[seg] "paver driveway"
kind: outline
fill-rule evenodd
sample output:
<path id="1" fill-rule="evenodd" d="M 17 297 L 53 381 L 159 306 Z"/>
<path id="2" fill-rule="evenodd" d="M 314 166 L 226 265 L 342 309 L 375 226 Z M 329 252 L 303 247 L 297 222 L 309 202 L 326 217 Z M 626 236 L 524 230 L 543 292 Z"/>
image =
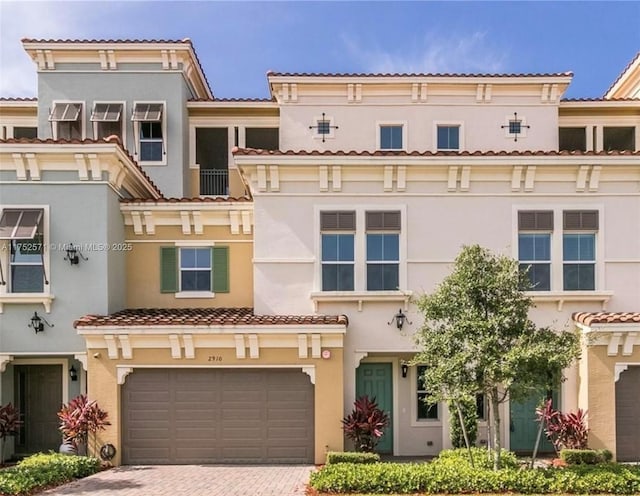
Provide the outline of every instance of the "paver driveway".
<path id="1" fill-rule="evenodd" d="M 314 467 L 297 465 L 285 466 L 243 466 L 221 465 L 175 465 L 173 466 L 134 466 L 118 467 L 59 487 L 42 493 L 47 496 L 79 495 L 104 496 L 303 496 L 310 473 Z"/>

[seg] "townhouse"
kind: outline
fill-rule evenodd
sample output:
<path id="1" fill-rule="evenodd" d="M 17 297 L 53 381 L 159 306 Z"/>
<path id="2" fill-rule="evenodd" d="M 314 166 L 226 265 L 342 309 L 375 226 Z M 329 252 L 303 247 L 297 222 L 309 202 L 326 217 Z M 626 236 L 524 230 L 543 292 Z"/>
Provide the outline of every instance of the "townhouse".
<path id="1" fill-rule="evenodd" d="M 563 100 L 572 74 L 267 74 L 271 99 L 215 99 L 191 41 L 26 40 L 22 43 L 38 70 L 38 98 L 0 100 L 0 224 L 2 281 L 0 285 L 0 403 L 15 402 L 22 410 L 26 426 L 9 449 L 17 455 L 56 447 L 60 442 L 55 415 L 60 403 L 84 391 L 109 412 L 112 424 L 99 439 L 116 447 L 115 463 L 322 462 L 326 451 L 345 448 L 339 421 L 359 394 L 374 395 L 393 419 L 379 450 L 394 455 L 433 455 L 449 445 L 449 414 L 445 404 L 425 405 L 419 366 L 408 365 L 416 350 L 413 335 L 422 323 L 414 299 L 436 288 L 464 244 L 477 243 L 520 260 L 534 282 L 532 318 L 540 325 L 581 331 L 584 355 L 554 394 L 563 410 L 589 409 L 590 445 L 611 449 L 620 460 L 639 460 L 640 315 L 640 55 L 634 59 L 601 99 Z M 512 450 L 530 451 L 535 437 L 534 396 L 529 402 L 504 406 L 506 443 Z M 486 442 L 485 406 L 479 397 L 480 443 Z"/>

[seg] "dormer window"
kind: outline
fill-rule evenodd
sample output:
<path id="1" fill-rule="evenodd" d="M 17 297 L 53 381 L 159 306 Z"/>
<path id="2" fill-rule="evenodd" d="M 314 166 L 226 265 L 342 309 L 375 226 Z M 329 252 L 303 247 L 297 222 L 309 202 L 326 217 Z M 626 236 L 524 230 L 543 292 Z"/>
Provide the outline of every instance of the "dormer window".
<path id="1" fill-rule="evenodd" d="M 113 135 L 117 136 L 123 142 L 123 103 L 95 103 L 93 109 L 90 119 L 93 125 L 94 139 L 103 139 Z"/>
<path id="2" fill-rule="evenodd" d="M 166 120 L 164 114 L 164 103 L 135 103 L 132 118 L 137 145 L 137 156 L 140 162 L 146 162 L 165 163 L 166 154 L 165 137 Z"/>
<path id="3" fill-rule="evenodd" d="M 52 110 L 49 116 L 49 120 L 52 124 L 52 132 L 54 140 L 63 139 L 63 140 L 84 139 L 83 133 L 82 116 L 83 103 L 79 102 L 54 102 Z"/>

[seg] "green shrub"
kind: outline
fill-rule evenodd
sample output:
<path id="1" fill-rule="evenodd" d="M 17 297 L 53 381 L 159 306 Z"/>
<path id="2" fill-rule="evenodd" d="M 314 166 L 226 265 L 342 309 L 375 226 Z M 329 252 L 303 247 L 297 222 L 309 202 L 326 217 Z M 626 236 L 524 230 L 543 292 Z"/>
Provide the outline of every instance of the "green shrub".
<path id="1" fill-rule="evenodd" d="M 361 463 L 363 464 L 380 462 L 380 457 L 377 453 L 357 452 L 327 452 L 326 464 L 345 463 Z"/>
<path id="2" fill-rule="evenodd" d="M 471 446 L 475 445 L 477 438 L 478 424 L 476 400 L 461 400 L 460 403 L 467 433 Z M 449 401 L 448 405 L 450 413 L 450 439 L 454 448 L 459 448 L 466 447 L 463 430 L 462 430 L 457 410 L 454 401 Z"/>
<path id="3" fill-rule="evenodd" d="M 469 451 L 465 448 L 457 448 L 459 449 L 442 450 L 433 463 L 441 463 L 445 462 L 458 463 L 464 463 L 470 466 L 469 455 Z M 493 459 L 490 452 L 486 448 L 472 447 L 471 450 L 475 467 L 478 468 L 493 469 Z M 515 454 L 503 449 L 501 452 L 501 462 L 502 468 L 517 468 L 519 465 Z"/>
<path id="4" fill-rule="evenodd" d="M 502 493 L 515 492 L 525 494 L 546 494 L 550 493 L 583 494 L 640 494 L 640 467 L 627 466 L 611 464 L 571 466 L 563 469 L 529 469 L 507 468 L 496 471 L 480 468 L 472 469 L 468 463 L 456 464 L 453 456 L 446 456 L 443 460 L 430 463 L 412 464 L 386 463 L 364 464 L 342 463 L 327 465 L 317 472 L 311 474 L 310 483 L 313 488 L 321 492 L 338 493 L 375 493 L 379 494 L 448 493 L 452 494 L 469 493 Z"/>
<path id="5" fill-rule="evenodd" d="M 20 462 L 14 467 L 0 471 L 0 495 L 21 495 L 31 493 L 34 489 L 60 484 L 96 473 L 100 468 L 100 461 L 94 458 L 65 455 L 54 453 L 44 454 L 40 453 L 29 457 Z"/>
<path id="6" fill-rule="evenodd" d="M 571 465 L 584 465 L 582 464 L 591 465 L 607 462 L 611 460 L 611 451 L 605 450 L 575 449 L 565 449 L 560 451 L 560 458 L 568 464 Z"/>

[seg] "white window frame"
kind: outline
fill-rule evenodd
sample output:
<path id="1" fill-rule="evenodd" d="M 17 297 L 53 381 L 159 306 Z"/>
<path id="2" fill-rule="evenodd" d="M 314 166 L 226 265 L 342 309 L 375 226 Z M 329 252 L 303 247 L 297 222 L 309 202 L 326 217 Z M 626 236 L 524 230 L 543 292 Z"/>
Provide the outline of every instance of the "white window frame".
<path id="1" fill-rule="evenodd" d="M 423 366 L 423 364 L 419 364 L 410 366 L 408 375 L 412 385 L 411 386 L 411 427 L 439 427 L 443 425 L 444 414 L 445 412 L 443 402 L 437 402 L 438 412 L 438 419 L 418 419 L 418 393 L 425 390 L 418 390 L 418 365 Z"/>
<path id="2" fill-rule="evenodd" d="M 0 313 L 2 312 L 4 304 L 13 303 L 31 304 L 36 303 L 43 303 L 46 313 L 49 313 L 51 304 L 54 297 L 51 293 L 52 280 L 51 276 L 50 249 L 52 245 L 50 239 L 50 216 L 49 205 L 21 204 L 0 204 L 0 212 L 5 209 L 18 210 L 28 210 L 39 209 L 43 210 L 42 224 L 43 236 L 43 251 L 42 256 L 45 275 L 50 284 L 43 283 L 43 291 L 40 293 L 15 293 L 10 291 L 11 267 L 11 252 L 10 248 L 11 240 L 0 240 L 0 262 L 2 266 L 3 277 L 6 284 L 0 286 Z"/>
<path id="3" fill-rule="evenodd" d="M 325 115 L 323 120 L 322 115 L 318 116 L 313 116 L 313 139 L 319 140 L 326 139 L 335 139 L 334 117 Z M 325 134 L 319 133 L 319 122 L 324 121 L 329 122 L 329 133 Z M 248 127 L 253 127 L 251 126 L 245 126 Z"/>
<path id="4" fill-rule="evenodd" d="M 365 270 L 368 275 L 368 265 L 398 265 L 398 279 L 399 281 L 400 269 L 400 257 L 396 260 L 369 260 L 365 251 Z M 366 231 L 366 225 L 365 228 L 365 243 L 369 244 L 368 243 L 368 235 L 394 235 L 398 236 L 398 241 L 399 245 L 398 247 L 400 256 L 400 232 L 396 231 L 387 230 L 375 231 Z M 366 290 L 369 291 L 392 291 L 400 289 L 398 288 L 392 288 L 394 289 L 378 290 Z M 365 284 L 368 286 L 368 278 L 369 277 L 365 276 L 366 280 Z"/>
<path id="5" fill-rule="evenodd" d="M 517 260 L 519 265 L 526 265 L 545 264 L 549 265 L 550 275 L 550 290 L 531 290 L 537 293 L 544 293 L 552 290 L 553 288 L 554 269 L 553 258 L 554 234 L 553 230 L 539 230 L 535 231 L 529 230 L 519 230 L 518 233 Z M 549 260 L 520 260 L 519 255 L 519 235 L 537 235 L 540 234 L 549 235 Z"/>
<path id="6" fill-rule="evenodd" d="M 604 204 L 576 204 L 517 204 L 512 207 L 512 257 L 518 261 L 518 212 L 535 210 L 548 211 L 553 211 L 554 221 L 554 227 L 551 239 L 551 291 L 534 291 L 526 293 L 534 298 L 548 299 L 558 301 L 559 309 L 564 301 L 597 301 L 606 302 L 613 293 L 604 288 L 605 274 L 605 261 L 606 257 L 604 243 L 606 227 L 604 221 Z M 599 227 L 596 233 L 595 247 L 596 251 L 595 272 L 595 289 L 582 291 L 576 290 L 564 290 L 563 271 L 564 258 L 563 253 L 563 212 L 570 210 L 594 210 L 599 212 Z M 569 231 L 578 234 L 583 231 Z M 584 231 L 590 233 L 595 231 Z"/>
<path id="7" fill-rule="evenodd" d="M 196 244 L 184 243 L 180 243 L 176 242 L 176 246 L 178 250 L 178 291 L 174 294 L 175 298 L 214 298 L 216 294 L 212 291 L 213 287 L 213 267 L 212 254 L 213 244 L 206 244 L 200 243 Z M 210 265 L 209 269 L 210 275 L 210 291 L 191 291 L 182 289 L 182 250 L 185 249 L 208 249 L 210 253 Z M 184 269 L 189 271 L 204 270 L 200 269 L 195 268 L 191 269 Z"/>
<path id="8" fill-rule="evenodd" d="M 399 297 L 404 300 L 410 292 L 406 289 L 408 284 L 407 265 L 407 204 L 400 205 L 396 204 L 382 205 L 378 204 L 354 205 L 343 204 L 333 205 L 314 205 L 314 243 L 316 256 L 314 258 L 314 279 L 312 297 L 319 295 L 343 295 L 347 298 L 361 299 L 360 297 L 372 296 L 391 297 L 395 302 Z M 356 211 L 356 226 L 354 244 L 354 291 L 322 291 L 322 268 L 320 214 L 324 211 Z M 375 211 L 399 211 L 401 216 L 401 228 L 399 233 L 399 289 L 391 291 L 368 291 L 366 281 L 366 213 Z"/>
<path id="9" fill-rule="evenodd" d="M 461 151 L 465 150 L 464 135 L 464 122 L 460 121 L 434 121 L 433 132 L 433 149 L 436 151 Z M 457 127 L 459 130 L 459 145 L 458 149 L 452 149 L 450 148 L 442 149 L 438 147 L 438 127 Z"/>
<path id="10" fill-rule="evenodd" d="M 408 135 L 408 126 L 407 121 L 376 121 L 376 150 L 383 151 L 407 151 Z M 381 148 L 381 127 L 401 127 L 402 131 L 402 147 L 398 148 Z"/>
<path id="11" fill-rule="evenodd" d="M 336 230 L 334 231 L 322 231 L 320 234 L 321 244 L 320 253 L 319 251 L 320 257 L 321 270 L 320 279 L 320 285 L 322 288 L 322 275 L 323 269 L 325 265 L 349 265 L 353 267 L 353 285 L 355 291 L 356 265 L 355 253 L 356 249 L 355 245 L 356 241 L 356 231 L 350 231 L 344 230 L 342 231 Z M 351 261 L 324 261 L 323 257 L 322 248 L 322 235 L 349 235 L 353 237 L 354 250 L 353 257 L 354 259 Z M 323 292 L 345 291 L 353 291 L 351 290 L 326 290 L 322 289 Z"/>
<path id="12" fill-rule="evenodd" d="M 122 145 L 126 148 L 127 139 L 126 138 L 126 128 L 125 124 L 127 113 L 126 101 L 109 101 L 97 100 L 93 102 L 93 106 L 91 111 L 92 115 L 96 105 L 105 104 L 110 105 L 108 104 L 122 105 L 122 109 L 120 117 L 120 137 Z M 91 121 L 94 140 L 98 140 L 98 128 L 101 122 L 105 121 Z"/>
<path id="13" fill-rule="evenodd" d="M 85 123 L 86 115 L 85 101 L 73 100 L 52 100 L 52 107 L 48 119 L 52 127 L 52 136 L 54 140 L 63 139 L 68 139 L 66 138 L 59 138 L 59 128 L 58 130 L 59 121 L 52 121 L 51 118 L 53 111 L 57 105 L 76 104 L 81 104 L 81 109 L 78 118 L 80 122 L 81 134 L 80 140 L 86 140 L 86 127 Z"/>
<path id="14" fill-rule="evenodd" d="M 563 285 L 562 289 L 565 291 L 595 291 L 598 287 L 598 267 L 597 263 L 598 259 L 598 246 L 599 230 L 573 230 L 565 231 L 563 228 L 562 235 L 563 250 L 562 263 L 562 279 Z M 586 261 L 587 260 L 571 260 L 573 261 L 564 260 L 564 235 L 590 235 L 594 236 L 594 243 L 595 259 Z M 594 265 L 594 290 L 584 290 L 580 289 L 574 290 L 564 290 L 564 265 Z"/>
<path id="15" fill-rule="evenodd" d="M 162 166 L 167 165 L 168 149 L 167 116 L 167 105 L 166 101 L 155 100 L 149 101 L 135 100 L 132 104 L 131 119 L 136 107 L 139 104 L 161 104 L 163 108 L 160 123 L 161 121 L 163 141 L 163 157 L 161 161 L 144 161 L 140 159 L 140 140 L 141 136 L 140 129 L 141 122 L 156 122 L 154 121 L 137 121 L 131 120 L 133 127 L 133 132 L 135 145 L 134 150 L 134 158 L 139 164 L 147 166 Z"/>

